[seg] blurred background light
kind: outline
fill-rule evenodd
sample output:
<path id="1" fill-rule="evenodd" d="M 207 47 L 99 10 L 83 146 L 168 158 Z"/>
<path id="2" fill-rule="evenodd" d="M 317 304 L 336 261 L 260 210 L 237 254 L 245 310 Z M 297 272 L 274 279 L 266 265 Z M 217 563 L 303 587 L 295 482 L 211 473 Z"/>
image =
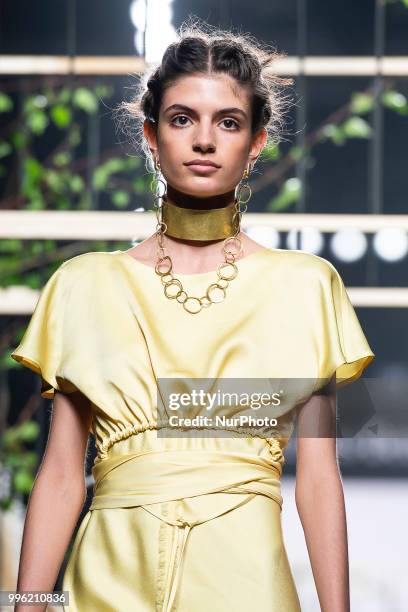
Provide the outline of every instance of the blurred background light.
<path id="1" fill-rule="evenodd" d="M 383 228 L 376 232 L 373 239 L 373 246 L 375 253 L 382 259 L 391 262 L 397 261 L 405 257 L 408 251 L 408 236 L 406 231 L 398 228 Z"/>
<path id="2" fill-rule="evenodd" d="M 147 0 L 136 0 L 130 4 L 130 17 L 132 22 L 136 29 L 134 37 L 134 42 L 136 50 L 139 55 L 144 55 L 144 37 L 146 26 L 146 6 Z"/>
<path id="3" fill-rule="evenodd" d="M 134 0 L 130 6 L 130 17 L 132 22 L 135 27 L 141 31 L 145 31 L 146 21 L 146 0 Z"/>
<path id="4" fill-rule="evenodd" d="M 300 230 L 293 229 L 288 232 L 286 243 L 288 248 L 293 250 L 300 249 L 314 254 L 318 254 L 323 250 L 324 244 L 324 240 L 321 232 L 316 228 L 310 226 L 306 226 Z M 299 243 L 297 242 L 299 237 Z"/>
<path id="5" fill-rule="evenodd" d="M 165 50 L 169 44 L 177 39 L 177 35 L 172 23 L 173 12 L 172 8 L 173 0 L 136 0 L 131 3 L 129 11 L 131 20 L 136 29 L 134 40 L 136 49 L 139 55 L 144 55 L 146 63 L 156 63 L 160 61 Z"/>
<path id="6" fill-rule="evenodd" d="M 274 228 L 268 227 L 262 225 L 256 226 L 255 225 L 246 229 L 245 232 L 248 236 L 254 240 L 259 242 L 264 246 L 270 248 L 279 248 L 280 240 L 280 236 L 278 231 Z"/>
<path id="7" fill-rule="evenodd" d="M 353 262 L 362 258 L 366 252 L 367 248 L 367 239 L 363 232 L 355 228 L 345 228 L 336 232 L 332 237 L 330 243 L 330 247 L 333 254 L 338 260 L 345 262 Z"/>

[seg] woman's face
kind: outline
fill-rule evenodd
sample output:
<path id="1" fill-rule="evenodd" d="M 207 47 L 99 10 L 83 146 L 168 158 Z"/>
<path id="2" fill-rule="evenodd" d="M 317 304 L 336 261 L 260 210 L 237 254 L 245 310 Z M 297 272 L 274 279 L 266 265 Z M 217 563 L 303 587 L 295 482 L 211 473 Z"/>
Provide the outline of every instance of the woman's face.
<path id="1" fill-rule="evenodd" d="M 249 161 L 253 162 L 260 153 L 265 144 L 267 135 L 264 127 L 253 137 L 251 130 L 251 102 L 248 88 L 242 86 L 229 76 L 224 74 L 207 75 L 195 74 L 180 78 L 165 90 L 160 110 L 157 130 L 149 123 L 145 121 L 144 132 L 154 157 L 158 157 L 164 177 L 173 188 L 196 197 L 208 197 L 225 193 L 234 189 L 241 179 Z M 213 162 L 216 166 L 187 165 L 194 160 L 207 160 Z"/>

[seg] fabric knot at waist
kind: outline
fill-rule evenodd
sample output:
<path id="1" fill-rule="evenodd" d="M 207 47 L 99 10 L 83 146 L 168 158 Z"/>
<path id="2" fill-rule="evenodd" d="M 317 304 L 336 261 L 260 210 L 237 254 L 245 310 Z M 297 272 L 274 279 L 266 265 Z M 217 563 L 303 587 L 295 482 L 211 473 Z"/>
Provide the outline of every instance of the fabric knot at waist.
<path id="1" fill-rule="evenodd" d="M 170 612 L 175 599 L 188 537 L 194 527 L 223 515 L 247 503 L 257 495 L 264 495 L 275 501 L 282 508 L 280 481 L 282 466 L 280 462 L 264 458 L 253 454 L 184 449 L 180 450 L 160 450 L 114 456 L 94 464 L 92 471 L 94 478 L 94 496 L 90 507 L 90 511 L 106 508 L 119 508 L 140 506 L 165 523 L 174 527 L 167 576 L 164 580 L 159 609 L 163 612 Z"/>

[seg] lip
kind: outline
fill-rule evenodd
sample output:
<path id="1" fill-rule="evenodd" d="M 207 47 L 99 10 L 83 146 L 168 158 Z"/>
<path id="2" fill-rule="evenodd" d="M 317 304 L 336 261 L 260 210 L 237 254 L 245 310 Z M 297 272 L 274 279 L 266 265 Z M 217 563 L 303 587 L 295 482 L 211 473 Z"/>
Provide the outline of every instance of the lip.
<path id="1" fill-rule="evenodd" d="M 213 162 L 209 160 L 204 160 L 196 159 L 186 163 L 185 165 L 190 166 L 206 166 L 210 167 L 219 168 L 220 166 L 214 162 Z"/>
<path id="2" fill-rule="evenodd" d="M 219 169 L 215 166 L 211 164 L 212 165 L 196 164 L 188 164 L 187 167 L 193 171 L 200 174 L 209 174 L 214 172 L 218 170 Z"/>

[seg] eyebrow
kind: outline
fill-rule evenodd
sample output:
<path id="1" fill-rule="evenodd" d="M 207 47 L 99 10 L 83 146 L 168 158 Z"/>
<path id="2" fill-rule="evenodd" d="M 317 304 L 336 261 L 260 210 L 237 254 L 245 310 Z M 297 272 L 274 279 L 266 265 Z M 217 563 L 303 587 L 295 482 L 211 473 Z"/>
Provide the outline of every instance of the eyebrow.
<path id="1" fill-rule="evenodd" d="M 223 114 L 227 114 L 234 113 L 242 115 L 246 120 L 247 115 L 242 109 L 235 107 L 228 107 L 218 110 L 215 114 L 217 116 Z M 187 112 L 194 115 L 198 115 L 195 110 L 185 105 L 179 104 L 174 104 L 165 109 L 164 114 L 172 110 L 178 110 Z"/>

